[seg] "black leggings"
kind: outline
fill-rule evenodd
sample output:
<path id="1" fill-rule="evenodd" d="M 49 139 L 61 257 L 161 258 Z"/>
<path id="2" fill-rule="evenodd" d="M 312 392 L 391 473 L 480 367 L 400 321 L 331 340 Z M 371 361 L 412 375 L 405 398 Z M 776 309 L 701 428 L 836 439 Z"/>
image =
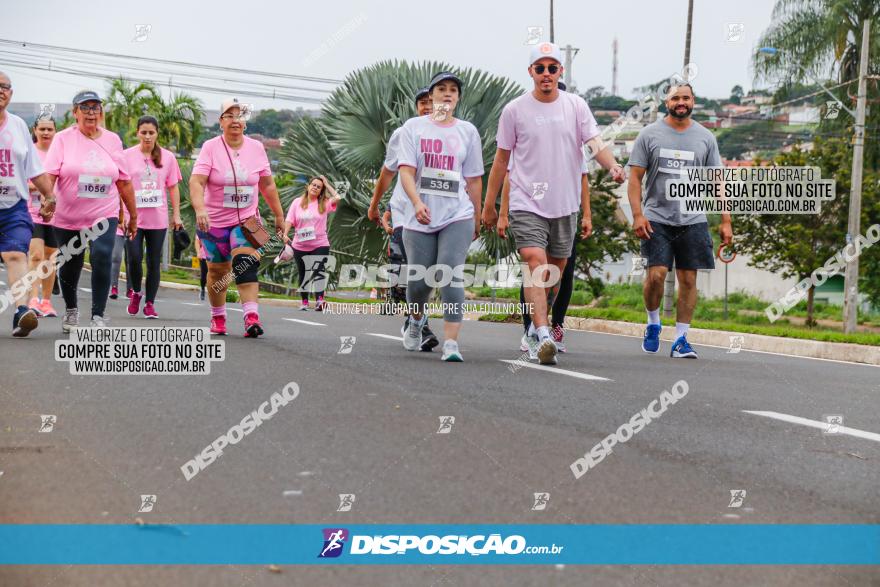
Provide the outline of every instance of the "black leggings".
<path id="1" fill-rule="evenodd" d="M 551 328 L 559 325 L 563 325 L 573 290 L 573 285 L 575 264 L 577 239 L 575 238 L 573 245 L 571 254 L 567 261 L 561 277 L 559 289 L 551 310 Z M 523 312 L 523 322 L 526 333 L 528 332 L 531 322 L 531 317 L 527 312 Z M 521 284 L 520 295 L 521 304 L 525 307 L 526 302 L 524 292 L 524 288 Z"/>
<path id="2" fill-rule="evenodd" d="M 326 282 L 327 278 L 326 273 L 322 275 L 310 275 L 311 270 L 315 268 L 314 263 L 307 273 L 304 256 L 327 256 L 330 252 L 330 246 L 323 246 L 310 251 L 303 251 L 294 249 L 294 258 L 297 266 L 299 278 L 300 293 L 302 301 L 308 301 L 310 290 L 314 293 L 316 299 L 324 296 L 324 289 L 317 290 L 314 284 L 321 285 Z M 307 287 L 303 289 L 303 284 L 307 277 L 309 279 L 306 283 Z"/>
<path id="3" fill-rule="evenodd" d="M 147 265 L 145 302 L 154 302 L 159 286 L 163 246 L 166 235 L 168 229 L 146 229 L 138 228 L 135 238 L 125 242 L 129 274 L 126 280 L 135 293 L 140 293 L 143 276 L 142 262 L 143 262 L 144 241 L 146 241 L 146 257 Z"/>
<path id="4" fill-rule="evenodd" d="M 205 259 L 199 258 L 200 276 L 200 289 L 205 291 L 207 281 L 208 271 L 207 261 Z"/>
<path id="5" fill-rule="evenodd" d="M 107 231 L 89 244 L 88 248 L 90 257 L 91 273 L 92 305 L 91 310 L 92 316 L 99 315 L 103 317 L 110 289 L 112 254 L 118 219 L 108 217 L 107 222 L 109 226 Z M 71 309 L 78 307 L 77 296 L 77 289 L 85 258 L 85 249 L 80 253 L 72 256 L 59 268 L 58 277 L 66 308 Z M 70 242 L 73 237 L 78 237 L 75 244 L 81 245 L 83 236 L 82 231 L 53 227 L 60 247 L 70 246 Z"/>

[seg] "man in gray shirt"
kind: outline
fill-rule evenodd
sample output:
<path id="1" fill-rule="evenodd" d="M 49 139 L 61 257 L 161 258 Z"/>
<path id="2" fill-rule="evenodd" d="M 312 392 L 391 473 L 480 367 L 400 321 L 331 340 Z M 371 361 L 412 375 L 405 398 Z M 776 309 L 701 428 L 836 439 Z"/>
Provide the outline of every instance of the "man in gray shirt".
<path id="1" fill-rule="evenodd" d="M 692 167 L 721 166 L 721 161 L 716 140 L 711 132 L 690 118 L 694 103 L 693 89 L 688 83 L 671 87 L 666 99 L 667 116 L 641 130 L 635 142 L 629 162 L 631 169 L 628 187 L 628 195 L 633 214 L 633 229 L 641 242 L 641 255 L 647 259 L 647 271 L 643 291 L 648 320 L 642 347 L 645 352 L 656 353 L 659 349 L 661 326 L 659 312 L 667 272 L 675 265 L 679 288 L 676 318 L 676 337 L 669 355 L 674 358 L 697 358 L 697 353 L 689 344 L 686 337 L 697 299 L 696 278 L 698 269 L 714 269 L 713 243 L 705 214 L 684 214 L 679 210 L 679 202 L 666 199 L 666 180 L 679 177 L 682 169 Z M 732 242 L 732 228 L 729 214 L 722 214 L 720 236 L 725 245 Z M 643 196 L 642 181 L 647 173 L 647 181 Z"/>

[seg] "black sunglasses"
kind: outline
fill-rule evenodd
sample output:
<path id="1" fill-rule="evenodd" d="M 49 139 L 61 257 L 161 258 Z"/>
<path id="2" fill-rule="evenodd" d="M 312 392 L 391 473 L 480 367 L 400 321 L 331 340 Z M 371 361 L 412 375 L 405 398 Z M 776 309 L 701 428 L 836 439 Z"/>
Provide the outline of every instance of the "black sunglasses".
<path id="1" fill-rule="evenodd" d="M 533 66 L 536 73 L 539 74 L 543 74 L 546 68 L 550 74 L 555 74 L 560 70 L 560 66 L 553 64 L 546 66 L 542 64 L 538 64 Z"/>

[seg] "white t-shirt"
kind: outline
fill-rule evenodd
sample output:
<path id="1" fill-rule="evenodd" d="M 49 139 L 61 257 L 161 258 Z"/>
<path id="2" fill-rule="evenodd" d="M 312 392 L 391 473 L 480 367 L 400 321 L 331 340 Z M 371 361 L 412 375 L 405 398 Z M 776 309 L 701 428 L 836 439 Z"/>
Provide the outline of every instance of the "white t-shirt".
<path id="1" fill-rule="evenodd" d="M 474 208 L 466 189 L 466 179 L 483 176 L 484 168 L 480 136 L 474 125 L 466 121 L 454 119 L 452 125 L 442 126 L 426 116 L 409 119 L 402 128 L 397 156 L 397 165 L 416 168 L 416 184 L 422 200 L 430 210 L 431 220 L 429 225 L 420 224 L 412 213 L 404 225 L 406 229 L 422 232 L 436 232 L 452 222 L 474 218 Z"/>
<path id="2" fill-rule="evenodd" d="M 28 180 L 42 174 L 44 170 L 26 123 L 20 117 L 7 112 L 5 121 L 0 127 L 0 209 L 7 209 L 16 205 L 19 200 L 27 200 L 29 196 Z"/>
<path id="3" fill-rule="evenodd" d="M 392 217 L 392 227 L 405 226 L 409 219 L 413 214 L 413 208 L 411 203 L 403 188 L 402 183 L 398 177 L 395 184 L 389 204 Z M 386 156 L 383 165 L 387 170 L 397 173 L 398 169 L 398 153 L 403 127 L 400 127 L 393 132 L 387 144 Z"/>

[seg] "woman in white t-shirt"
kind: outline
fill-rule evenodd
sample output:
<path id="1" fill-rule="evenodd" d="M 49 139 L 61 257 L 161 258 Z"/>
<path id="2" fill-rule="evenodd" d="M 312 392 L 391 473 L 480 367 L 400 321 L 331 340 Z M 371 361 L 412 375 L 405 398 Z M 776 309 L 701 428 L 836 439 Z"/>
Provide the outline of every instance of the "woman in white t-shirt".
<path id="1" fill-rule="evenodd" d="M 427 318 L 425 306 L 434 287 L 439 285 L 444 315 L 444 340 L 442 361 L 462 362 L 457 342 L 464 309 L 464 289 L 462 270 L 470 244 L 477 237 L 481 210 L 482 177 L 484 169 L 480 136 L 473 124 L 453 117 L 461 95 L 462 81 L 450 72 L 439 72 L 428 85 L 434 108 L 433 114 L 408 120 L 403 126 L 398 157 L 400 180 L 413 206 L 413 214 L 408 216 L 404 229 L 404 242 L 408 260 L 407 300 L 413 312 L 402 343 L 407 350 L 414 351 L 420 348 L 423 326 Z"/>

